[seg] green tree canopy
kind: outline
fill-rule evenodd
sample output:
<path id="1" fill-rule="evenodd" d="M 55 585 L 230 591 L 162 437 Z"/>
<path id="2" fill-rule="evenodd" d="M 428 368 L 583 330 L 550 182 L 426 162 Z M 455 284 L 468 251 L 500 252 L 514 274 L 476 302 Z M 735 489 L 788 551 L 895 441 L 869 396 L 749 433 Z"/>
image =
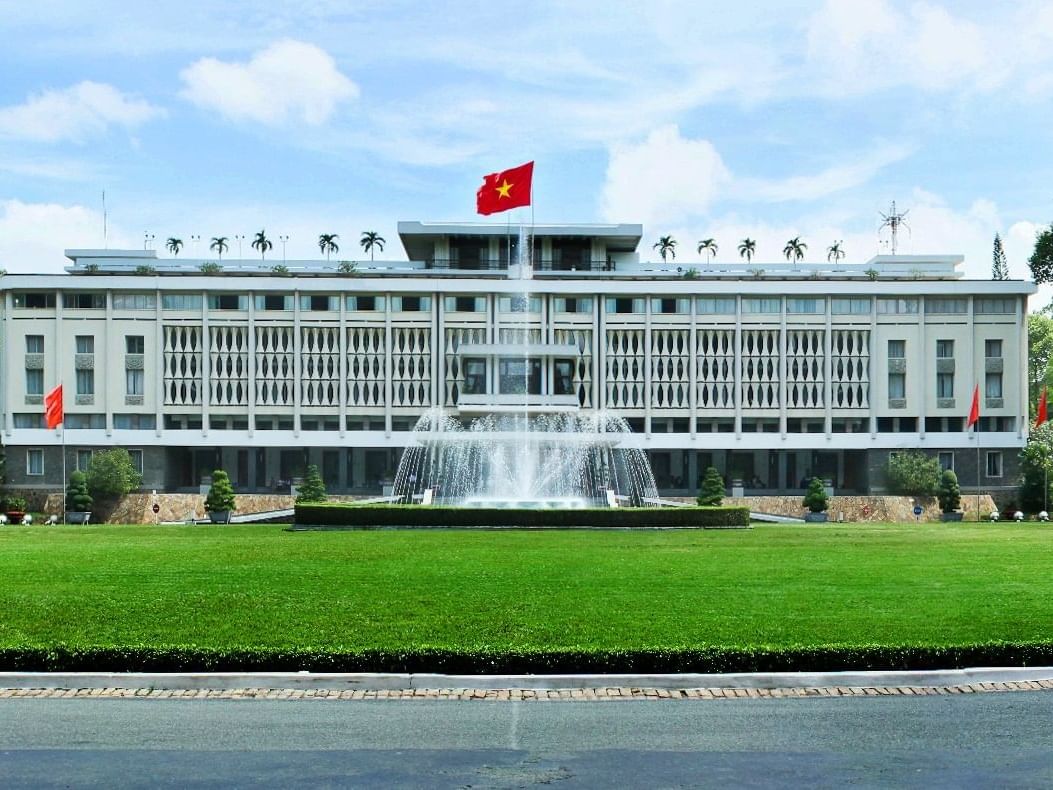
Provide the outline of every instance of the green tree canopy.
<path id="1" fill-rule="evenodd" d="M 886 472 L 888 488 L 892 493 L 911 496 L 931 496 L 936 494 L 939 488 L 942 471 L 938 459 L 919 451 L 899 452 L 889 460 Z"/>
<path id="2" fill-rule="evenodd" d="M 213 471 L 211 486 L 205 501 L 205 509 L 209 512 L 227 512 L 235 510 L 235 494 L 228 475 L 223 469 Z"/>
<path id="3" fill-rule="evenodd" d="M 947 513 L 952 513 L 958 510 L 961 504 L 961 495 L 960 488 L 955 471 L 948 469 L 943 471 L 940 482 L 940 487 L 938 495 L 942 512 Z"/>
<path id="4" fill-rule="evenodd" d="M 87 482 L 90 493 L 95 499 L 110 500 L 124 496 L 141 485 L 142 477 L 137 471 L 128 452 L 122 447 L 95 453 L 92 457 L 87 472 Z"/>
<path id="5" fill-rule="evenodd" d="M 829 500 L 822 480 L 817 477 L 813 477 L 810 482 L 802 503 L 811 513 L 821 513 L 826 511 L 829 506 Z"/>
<path id="6" fill-rule="evenodd" d="M 1038 285 L 1053 280 L 1053 225 L 1038 232 L 1033 253 L 1028 262 L 1032 278 Z"/>
<path id="7" fill-rule="evenodd" d="M 313 464 L 307 466 L 304 482 L 298 489 L 298 493 L 296 499 L 296 503 L 321 502 L 327 501 L 327 493 L 318 466 Z"/>
<path id="8" fill-rule="evenodd" d="M 1019 492 L 1022 507 L 1026 512 L 1035 513 L 1048 508 L 1049 504 L 1053 503 L 1050 486 L 1053 482 L 1053 426 L 1048 422 L 1039 427 L 1031 429 L 1028 441 L 1020 454 L 1021 466 L 1021 483 Z"/>
<path id="9" fill-rule="evenodd" d="M 996 233 L 994 238 L 993 249 L 992 280 L 1009 280 L 1008 264 L 1000 235 Z"/>
<path id="10" fill-rule="evenodd" d="M 697 503 L 702 506 L 720 506 L 725 494 L 725 488 L 723 480 L 718 470 L 713 466 L 709 466 L 706 470 L 701 486 L 701 490 L 697 499 Z"/>
<path id="11" fill-rule="evenodd" d="M 1032 415 L 1034 412 L 1043 386 L 1053 388 L 1053 371 L 1050 366 L 1053 361 L 1053 320 L 1050 316 L 1048 309 L 1028 315 L 1029 399 Z"/>

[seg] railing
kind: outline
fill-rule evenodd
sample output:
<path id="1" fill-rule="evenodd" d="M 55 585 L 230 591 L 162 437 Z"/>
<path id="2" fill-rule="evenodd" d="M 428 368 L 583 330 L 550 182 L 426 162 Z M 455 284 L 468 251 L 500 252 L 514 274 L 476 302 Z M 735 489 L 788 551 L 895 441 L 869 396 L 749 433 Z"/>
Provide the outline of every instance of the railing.
<path id="1" fill-rule="evenodd" d="M 440 270 L 493 271 L 503 271 L 508 269 L 510 262 L 506 257 L 496 260 L 472 260 L 446 259 L 432 258 L 425 262 L 426 268 Z M 572 272 L 595 271 L 612 271 L 615 267 L 614 261 L 605 260 L 594 260 L 574 263 L 546 261 L 535 262 L 532 269 L 536 272 Z M 519 262 L 512 260 L 513 265 Z"/>

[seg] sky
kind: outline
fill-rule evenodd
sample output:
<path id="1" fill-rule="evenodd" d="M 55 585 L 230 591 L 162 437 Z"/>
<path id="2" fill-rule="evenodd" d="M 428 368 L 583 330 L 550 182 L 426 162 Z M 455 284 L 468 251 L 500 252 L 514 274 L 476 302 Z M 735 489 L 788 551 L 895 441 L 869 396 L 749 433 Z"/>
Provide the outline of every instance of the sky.
<path id="1" fill-rule="evenodd" d="M 105 189 L 109 247 L 142 248 L 147 233 L 161 252 L 168 236 L 185 240 L 184 256 L 206 257 L 209 238 L 266 233 L 290 259 L 318 257 L 318 235 L 338 233 L 342 258 L 361 258 L 359 235 L 373 229 L 388 240 L 381 257 L 404 258 L 395 228 L 398 220 L 506 222 L 475 215 L 475 192 L 485 174 L 535 160 L 533 219 L 539 223 L 640 222 L 644 258 L 660 235 L 677 238 L 677 261 L 698 261 L 697 242 L 714 237 L 719 260 L 736 261 L 742 238 L 757 239 L 756 263 L 780 260 L 786 240 L 799 236 L 808 245 L 805 263 L 825 261 L 829 246 L 839 240 L 851 264 L 889 250 L 878 225 L 892 202 L 908 212 L 900 253 L 964 254 L 966 276 L 989 278 L 993 236 L 1002 234 L 1013 278 L 1025 278 L 1036 232 L 1053 222 L 1053 2 L 899 2 L 883 0 L 742 3 L 666 0 L 615 3 L 586 0 L 422 3 L 399 0 L 317 0 L 131 3 L 0 0 L 0 267 L 10 272 L 61 271 L 65 248 L 103 246 L 102 193 Z M 1035 305 L 1053 295 L 1044 285 Z"/>

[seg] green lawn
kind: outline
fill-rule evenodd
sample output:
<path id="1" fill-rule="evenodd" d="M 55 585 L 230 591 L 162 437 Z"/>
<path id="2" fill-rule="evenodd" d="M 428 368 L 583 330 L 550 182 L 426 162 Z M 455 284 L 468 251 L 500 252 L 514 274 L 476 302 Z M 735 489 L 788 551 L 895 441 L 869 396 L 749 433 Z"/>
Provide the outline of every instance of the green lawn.
<path id="1" fill-rule="evenodd" d="M 276 526 L 182 527 L 7 527 L 0 530 L 0 649 L 18 646 L 194 646 L 198 650 L 231 651 L 244 649 L 413 652 L 428 648 L 465 653 L 680 650 L 709 647 L 787 649 L 872 646 L 940 646 L 1053 642 L 1053 527 L 1036 525 L 759 526 L 751 530 L 677 531 L 366 531 L 289 533 Z"/>

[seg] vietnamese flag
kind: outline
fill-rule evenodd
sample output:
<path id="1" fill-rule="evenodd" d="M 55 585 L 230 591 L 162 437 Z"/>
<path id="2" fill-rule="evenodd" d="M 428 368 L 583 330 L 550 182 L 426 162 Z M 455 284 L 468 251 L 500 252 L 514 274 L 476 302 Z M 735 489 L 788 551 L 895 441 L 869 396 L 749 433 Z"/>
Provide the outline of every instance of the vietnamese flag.
<path id="1" fill-rule="evenodd" d="M 477 192 L 477 212 L 484 216 L 514 208 L 531 205 L 532 173 L 535 162 L 531 161 L 520 166 L 504 171 L 484 176 L 483 184 Z"/>
<path id="2" fill-rule="evenodd" d="M 1035 427 L 1037 428 L 1048 421 L 1047 388 L 1044 387 L 1040 397 L 1037 409 Z"/>
<path id="3" fill-rule="evenodd" d="M 54 429 L 64 421 L 63 395 L 63 386 L 60 384 L 45 396 L 45 419 L 47 429 Z"/>
<path id="4" fill-rule="evenodd" d="M 978 422 L 980 416 L 979 393 L 978 383 L 974 389 L 973 398 L 967 422 L 967 429 L 971 427 Z"/>

